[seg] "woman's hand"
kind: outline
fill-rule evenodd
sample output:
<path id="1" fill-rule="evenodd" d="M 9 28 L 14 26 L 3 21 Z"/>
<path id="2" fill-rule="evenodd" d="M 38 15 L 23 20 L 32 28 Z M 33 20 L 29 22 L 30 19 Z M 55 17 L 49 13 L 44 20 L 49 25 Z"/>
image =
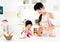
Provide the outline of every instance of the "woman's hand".
<path id="1" fill-rule="evenodd" d="M 42 34 L 43 30 L 42 26 L 41 28 L 40 26 L 37 31 L 37 34 L 38 36 Z"/>

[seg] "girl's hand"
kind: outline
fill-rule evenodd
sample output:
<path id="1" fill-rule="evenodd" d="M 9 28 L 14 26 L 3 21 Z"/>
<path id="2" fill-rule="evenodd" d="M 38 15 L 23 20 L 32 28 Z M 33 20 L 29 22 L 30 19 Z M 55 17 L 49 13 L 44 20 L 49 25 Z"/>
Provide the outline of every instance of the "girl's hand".
<path id="1" fill-rule="evenodd" d="M 18 39 L 25 39 L 27 37 L 21 37 Z"/>

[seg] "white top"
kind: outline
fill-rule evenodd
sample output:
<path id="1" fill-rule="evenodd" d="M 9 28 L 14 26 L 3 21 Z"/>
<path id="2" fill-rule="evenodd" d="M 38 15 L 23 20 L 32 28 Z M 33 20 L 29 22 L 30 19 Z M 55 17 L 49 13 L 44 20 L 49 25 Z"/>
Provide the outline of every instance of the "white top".
<path id="1" fill-rule="evenodd" d="M 48 27 L 49 25 L 48 21 L 49 22 L 50 22 L 49 17 L 49 15 L 47 14 L 43 16 L 42 17 L 42 21 L 41 19 L 40 25 L 43 27 Z"/>

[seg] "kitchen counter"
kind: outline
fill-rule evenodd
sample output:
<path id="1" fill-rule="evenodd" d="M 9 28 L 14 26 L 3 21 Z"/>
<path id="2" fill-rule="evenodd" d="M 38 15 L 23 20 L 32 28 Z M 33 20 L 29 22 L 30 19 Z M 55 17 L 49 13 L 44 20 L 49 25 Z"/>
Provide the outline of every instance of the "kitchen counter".
<path id="1" fill-rule="evenodd" d="M 0 42 L 50 42 L 48 41 L 53 42 L 55 42 L 57 39 L 57 41 L 60 40 L 60 28 L 56 27 L 55 29 L 56 37 L 40 37 L 32 36 L 31 38 L 19 39 L 20 34 L 19 36 L 18 32 L 19 33 L 17 30 L 14 34 L 12 40 L 8 41 L 3 37 L 5 36 L 1 36 L 0 38 Z M 20 29 L 15 29 L 18 30 Z"/>

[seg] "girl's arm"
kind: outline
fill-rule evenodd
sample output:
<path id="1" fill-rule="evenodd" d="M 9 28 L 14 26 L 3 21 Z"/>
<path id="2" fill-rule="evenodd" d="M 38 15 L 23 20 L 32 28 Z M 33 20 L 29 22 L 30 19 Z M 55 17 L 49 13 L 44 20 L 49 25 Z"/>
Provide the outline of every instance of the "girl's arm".
<path id="1" fill-rule="evenodd" d="M 20 39 L 25 39 L 27 37 L 20 37 Z"/>
<path id="2" fill-rule="evenodd" d="M 24 33 L 22 37 L 19 38 L 21 39 L 25 39 L 26 38 L 26 34 Z"/>
<path id="3" fill-rule="evenodd" d="M 20 39 L 25 39 L 26 37 L 26 30 L 24 30 L 22 34 L 22 38 L 21 36 Z"/>

